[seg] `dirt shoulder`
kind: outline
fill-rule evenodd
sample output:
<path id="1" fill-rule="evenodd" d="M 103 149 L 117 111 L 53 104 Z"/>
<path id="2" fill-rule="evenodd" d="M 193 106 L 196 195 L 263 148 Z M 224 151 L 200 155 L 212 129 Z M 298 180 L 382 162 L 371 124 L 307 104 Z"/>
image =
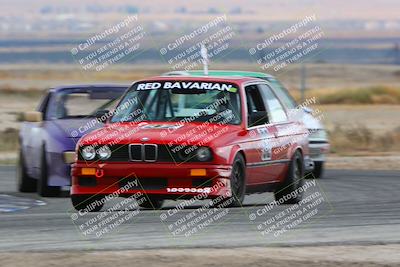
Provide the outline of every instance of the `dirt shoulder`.
<path id="1" fill-rule="evenodd" d="M 165 267 L 188 266 L 228 266 L 232 267 L 255 266 L 323 266 L 327 267 L 340 266 L 350 267 L 355 266 L 400 266 L 400 244 L 390 245 L 352 246 L 294 247 L 272 247 L 262 248 L 258 247 L 223 249 L 173 249 L 151 250 L 111 251 L 76 252 L 14 252 L 0 253 L 0 261 L 4 267 L 35 266 L 61 266 L 65 267 L 88 266 L 100 267 L 105 266 L 161 266 Z"/>
<path id="2" fill-rule="evenodd" d="M 364 156 L 329 156 L 326 165 L 327 169 L 342 169 L 365 170 L 400 170 L 400 154 L 386 155 L 382 155 L 376 154 L 378 155 Z"/>

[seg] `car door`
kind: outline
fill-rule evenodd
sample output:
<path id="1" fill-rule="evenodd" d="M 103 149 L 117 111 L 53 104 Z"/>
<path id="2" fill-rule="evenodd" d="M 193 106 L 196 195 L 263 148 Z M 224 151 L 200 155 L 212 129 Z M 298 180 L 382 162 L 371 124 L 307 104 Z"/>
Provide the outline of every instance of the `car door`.
<path id="1" fill-rule="evenodd" d="M 248 116 L 248 123 L 247 128 L 249 136 L 249 141 L 246 145 L 245 154 L 246 152 L 247 168 L 247 177 L 249 185 L 265 184 L 266 183 L 275 181 L 277 175 L 273 165 L 273 161 L 274 159 L 272 153 L 276 143 L 276 127 L 270 123 L 270 117 L 261 92 L 257 84 L 253 84 L 245 86 L 247 112 Z"/>
<path id="2" fill-rule="evenodd" d="M 268 85 L 263 83 L 258 85 L 269 114 L 270 116 L 270 123 L 274 125 L 275 131 L 276 142 L 272 152 L 272 157 L 276 174 L 279 175 L 285 170 L 285 167 L 289 161 L 288 156 L 288 151 L 292 144 L 296 142 L 297 125 L 289 120 L 286 110 L 283 105 L 281 101 L 273 91 Z"/>

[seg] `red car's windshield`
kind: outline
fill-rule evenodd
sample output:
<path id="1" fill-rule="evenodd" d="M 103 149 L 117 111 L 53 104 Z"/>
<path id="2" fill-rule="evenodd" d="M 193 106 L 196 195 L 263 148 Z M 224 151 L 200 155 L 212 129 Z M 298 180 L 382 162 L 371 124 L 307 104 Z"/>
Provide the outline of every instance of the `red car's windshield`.
<path id="1" fill-rule="evenodd" d="M 236 85 L 223 83 L 205 82 L 196 82 L 192 81 L 184 82 L 148 82 L 144 85 L 141 83 L 134 85 L 125 96 L 117 108 L 117 111 L 110 122 L 138 121 L 175 121 L 198 122 L 204 122 L 228 124 L 240 124 L 241 120 L 240 111 L 240 100 L 239 91 Z"/>

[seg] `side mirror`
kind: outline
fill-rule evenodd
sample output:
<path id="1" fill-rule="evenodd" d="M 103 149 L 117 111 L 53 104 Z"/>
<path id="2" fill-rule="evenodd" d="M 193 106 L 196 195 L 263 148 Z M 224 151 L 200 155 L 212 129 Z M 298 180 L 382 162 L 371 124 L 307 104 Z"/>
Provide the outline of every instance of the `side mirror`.
<path id="1" fill-rule="evenodd" d="M 269 122 L 268 116 L 268 112 L 264 111 L 260 111 L 256 112 L 252 112 L 249 117 L 249 121 L 248 123 L 250 127 L 259 125 L 268 124 Z"/>
<path id="2" fill-rule="evenodd" d="M 43 116 L 42 112 L 36 111 L 35 111 L 24 112 L 23 117 L 24 121 L 31 122 L 42 122 L 43 120 Z"/>
<path id="3" fill-rule="evenodd" d="M 109 110 L 98 110 L 97 112 L 96 110 L 95 116 L 98 120 L 104 123 L 108 118 Z"/>

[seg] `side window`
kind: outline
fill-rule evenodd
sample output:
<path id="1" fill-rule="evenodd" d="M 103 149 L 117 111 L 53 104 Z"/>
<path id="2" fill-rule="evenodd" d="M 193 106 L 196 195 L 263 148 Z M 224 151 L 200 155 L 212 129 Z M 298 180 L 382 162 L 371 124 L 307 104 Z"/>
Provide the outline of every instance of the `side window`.
<path id="1" fill-rule="evenodd" d="M 245 87 L 246 95 L 247 106 L 248 116 L 248 126 L 250 127 L 265 124 L 269 122 L 267 110 L 264 103 L 262 96 L 259 89 L 256 85 L 250 85 Z"/>
<path id="2" fill-rule="evenodd" d="M 283 104 L 289 109 L 294 109 L 297 107 L 297 103 L 289 93 L 285 87 L 277 80 L 273 79 L 272 79 L 270 80 L 269 80 L 271 85 L 274 90 L 275 94 L 279 97 Z"/>
<path id="3" fill-rule="evenodd" d="M 283 106 L 282 105 L 279 100 L 276 96 L 272 91 L 270 87 L 265 84 L 261 84 L 257 86 L 259 87 L 262 94 L 264 100 L 268 108 L 270 116 L 270 122 L 275 123 L 287 121 L 287 116 Z"/>

